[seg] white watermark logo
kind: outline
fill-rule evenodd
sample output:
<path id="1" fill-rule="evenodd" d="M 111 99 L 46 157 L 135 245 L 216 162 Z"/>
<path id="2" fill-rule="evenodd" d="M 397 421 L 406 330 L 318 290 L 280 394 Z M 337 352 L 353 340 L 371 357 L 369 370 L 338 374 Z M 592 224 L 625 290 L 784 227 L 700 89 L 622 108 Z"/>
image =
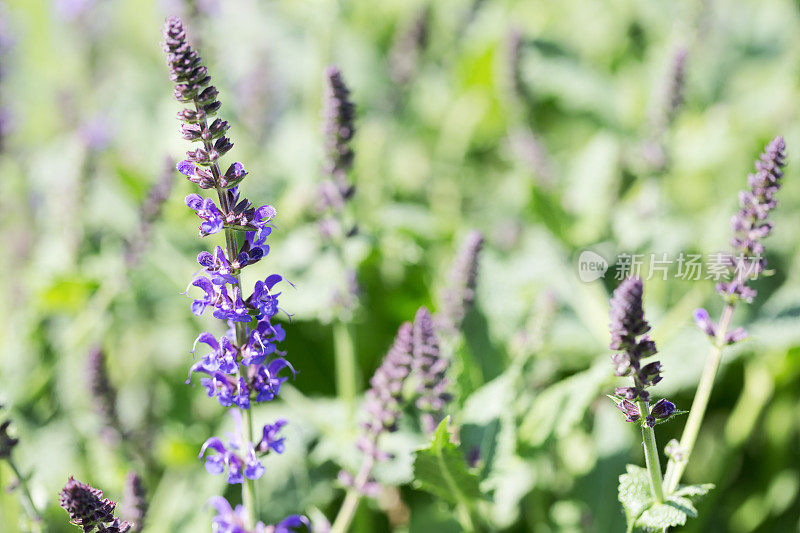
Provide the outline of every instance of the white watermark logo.
<path id="1" fill-rule="evenodd" d="M 589 250 L 583 250 L 579 256 L 578 261 L 578 276 L 582 282 L 587 283 L 594 281 L 603 277 L 607 271 L 609 266 L 605 258 L 593 251 Z"/>
<path id="2" fill-rule="evenodd" d="M 655 278 L 665 281 L 671 276 L 676 279 L 686 280 L 712 280 L 718 282 L 724 282 L 733 279 L 757 279 L 763 269 L 764 259 L 758 254 L 751 256 L 716 253 L 708 255 L 680 253 L 671 258 L 667 253 L 634 254 L 618 253 L 610 262 L 593 250 L 584 250 L 579 254 L 577 269 L 580 280 L 586 284 L 605 277 L 611 269 L 610 276 L 619 281 L 629 277 L 640 277 L 648 281 Z"/>

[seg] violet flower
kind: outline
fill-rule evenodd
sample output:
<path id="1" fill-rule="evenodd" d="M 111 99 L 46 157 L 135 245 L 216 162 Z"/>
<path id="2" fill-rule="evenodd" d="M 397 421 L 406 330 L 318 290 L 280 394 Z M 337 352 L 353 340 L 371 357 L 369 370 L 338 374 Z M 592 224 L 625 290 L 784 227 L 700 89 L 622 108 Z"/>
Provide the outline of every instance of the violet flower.
<path id="1" fill-rule="evenodd" d="M 103 424 L 103 433 L 107 436 L 117 439 L 124 438 L 125 433 L 122 427 L 116 405 L 117 399 L 117 389 L 112 385 L 109 377 L 105 352 L 99 347 L 95 347 L 90 352 L 88 358 L 88 380 L 93 404 Z"/>
<path id="2" fill-rule="evenodd" d="M 402 28 L 395 36 L 394 42 L 389 54 L 389 60 L 390 76 L 393 82 L 399 86 L 405 86 L 416 76 L 420 66 L 421 57 L 428 45 L 429 39 L 431 12 L 430 6 L 426 4 L 418 10 L 410 24 Z"/>
<path id="3" fill-rule="evenodd" d="M 339 248 L 338 257 L 344 262 L 343 246 L 345 241 L 358 233 L 357 225 L 347 219 L 346 207 L 355 194 L 355 185 L 350 182 L 347 175 L 352 168 L 354 156 L 351 144 L 356 131 L 355 124 L 355 106 L 350 97 L 350 91 L 344 81 L 340 70 L 334 66 L 329 66 L 325 74 L 324 129 L 326 158 L 323 169 L 326 178 L 319 184 L 318 195 L 319 227 L 320 233 L 325 240 L 333 241 L 333 245 Z M 339 315 L 344 315 L 353 310 L 357 304 L 359 296 L 359 289 L 355 269 L 342 263 L 345 272 L 342 286 L 336 289 L 332 297 L 332 303 Z"/>
<path id="4" fill-rule="evenodd" d="M 209 504 L 215 508 L 217 513 L 212 522 L 213 533 L 290 533 L 303 526 L 310 530 L 310 523 L 306 517 L 299 515 L 291 515 L 275 525 L 265 525 L 259 520 L 252 529 L 247 527 L 247 518 L 245 508 L 239 504 L 233 509 L 229 502 L 220 495 L 209 499 Z"/>
<path id="5" fill-rule="evenodd" d="M 774 224 L 767 219 L 770 213 L 777 205 L 776 194 L 780 187 L 783 176 L 782 169 L 785 165 L 785 144 L 783 138 L 778 136 L 769 143 L 755 165 L 757 173 L 748 175 L 749 190 L 739 192 L 740 211 L 732 218 L 731 224 L 734 234 L 731 243 L 734 253 L 730 258 L 730 269 L 733 279 L 717 284 L 717 292 L 730 302 L 741 299 L 750 302 L 756 295 L 756 291 L 749 286 L 748 282 L 758 277 L 766 267 L 766 261 L 763 257 L 764 247 L 761 241 L 771 233 Z"/>
<path id="6" fill-rule="evenodd" d="M 417 385 L 417 393 L 416 406 L 422 411 L 421 422 L 424 432 L 433 433 L 438 425 L 444 417 L 445 408 L 452 398 L 449 390 L 449 380 L 445 377 L 449 366 L 449 361 L 440 354 L 439 345 L 433 323 L 433 319 L 427 308 L 421 307 L 416 314 L 413 326 L 413 372 Z"/>
<path id="7" fill-rule="evenodd" d="M 657 353 L 656 345 L 646 334 L 651 328 L 645 319 L 642 301 L 643 287 L 641 279 L 635 277 L 624 280 L 615 290 L 610 303 L 610 317 L 611 349 L 620 351 L 612 357 L 615 368 L 615 376 L 632 376 L 633 386 L 619 387 L 615 389 L 615 395 L 621 399 L 616 405 L 625 415 L 626 421 L 635 422 L 642 418 L 647 426 L 653 427 L 656 420 L 669 418 L 675 410 L 675 405 L 665 400 L 659 400 L 651 410 L 642 416 L 641 407 L 647 408 L 650 395 L 646 389 L 660 382 L 662 366 L 658 360 L 644 365 L 643 360 Z"/>
<path id="8" fill-rule="evenodd" d="M 140 214 L 139 225 L 135 233 L 126 244 L 125 258 L 129 268 L 135 267 L 138 263 L 150 240 L 150 236 L 154 224 L 160 218 L 163 205 L 169 197 L 174 183 L 175 168 L 174 161 L 167 156 L 164 170 L 157 181 L 150 188 L 144 201 L 140 207 Z"/>
<path id="9" fill-rule="evenodd" d="M 132 524 L 122 521 L 114 517 L 116 503 L 108 499 L 102 497 L 102 491 L 91 486 L 77 481 L 71 476 L 60 494 L 59 505 L 68 512 L 72 524 L 82 527 L 85 533 L 97 532 L 118 533 L 124 533 L 130 530 Z"/>
<path id="10" fill-rule="evenodd" d="M 254 264 L 267 255 L 269 248 L 265 241 L 270 234 L 276 211 L 270 205 L 255 206 L 246 198 L 240 196 L 238 186 L 248 174 L 241 162 L 234 162 L 223 173 L 220 160 L 234 145 L 226 135 L 229 125 L 226 121 L 214 117 L 220 108 L 217 89 L 210 84 L 211 78 L 197 53 L 189 44 L 180 18 L 170 16 L 164 25 L 164 46 L 172 80 L 175 84 L 175 98 L 190 105 L 178 114 L 183 138 L 200 146 L 187 152 L 187 159 L 178 163 L 178 171 L 202 189 L 214 189 L 218 201 L 195 194 L 186 197 L 186 204 L 201 218 L 200 235 L 205 237 L 223 231 L 225 235 L 225 248 L 218 246 L 212 251 L 199 254 L 197 260 L 203 269 L 189 285 L 203 291 L 192 302 L 191 311 L 200 316 L 211 306 L 213 316 L 227 323 L 228 331 L 219 339 L 210 333 L 202 333 L 195 342 L 206 344 L 210 350 L 191 366 L 188 383 L 195 371 L 206 375 L 200 381 L 209 397 L 214 397 L 221 405 L 246 410 L 254 403 L 271 401 L 279 394 L 281 385 L 288 377 L 278 375 L 286 367 L 294 374 L 294 370 L 276 346 L 286 337 L 283 329 L 271 321 L 279 309 L 276 285 L 284 279 L 274 274 L 258 282 L 250 295 L 245 294 L 241 280 L 241 269 Z M 206 470 L 214 474 L 227 473 L 229 483 L 242 483 L 245 507 L 233 511 L 224 499 L 218 500 L 219 515 L 214 521 L 214 531 L 249 531 L 244 524 L 256 522 L 254 490 L 251 480 L 259 479 L 265 472 L 255 453 L 283 450 L 283 440 L 277 437 L 278 427 L 269 427 L 257 445 L 253 444 L 250 423 L 242 427 L 240 411 L 232 410 L 238 432 L 225 442 L 215 437 L 208 439 L 201 449 L 200 458 L 205 457 Z M 278 530 L 278 526 L 258 525 L 254 531 Z"/>
<path id="11" fill-rule="evenodd" d="M 140 475 L 136 471 L 132 471 L 127 474 L 124 490 L 122 513 L 126 520 L 133 523 L 130 532 L 141 532 L 144 527 L 144 523 L 148 508 L 147 497 L 147 493 Z"/>
<path id="12" fill-rule="evenodd" d="M 218 452 L 205 457 L 205 469 L 214 476 L 228 471 L 227 483 L 232 484 L 239 484 L 244 482 L 245 478 L 255 480 L 263 476 L 265 469 L 256 456 L 251 443 L 247 443 L 242 451 L 242 442 L 235 437 L 229 441 L 227 446 L 218 437 L 210 437 L 202 446 L 199 457 L 203 458 L 208 450 Z M 241 420 L 239 420 L 237 426 L 241 426 Z M 232 414 L 238 411 L 231 411 Z M 236 428 L 241 431 L 240 427 Z"/>
<path id="13" fill-rule="evenodd" d="M 365 419 L 361 424 L 363 431 L 356 446 L 365 454 L 365 460 L 355 477 L 344 471 L 340 472 L 339 479 L 346 485 L 352 487 L 361 494 L 371 494 L 375 492 L 376 483 L 370 478 L 371 471 L 376 461 L 383 461 L 391 456 L 378 447 L 380 436 L 397 430 L 404 403 L 403 396 L 404 385 L 410 373 L 413 360 L 413 327 L 411 321 L 400 325 L 392 346 L 370 380 L 370 387 L 366 393 L 366 400 L 364 405 Z"/>
<path id="14" fill-rule="evenodd" d="M 437 315 L 437 325 L 442 332 L 453 335 L 460 331 L 465 317 L 474 302 L 480 254 L 484 243 L 484 236 L 479 232 L 474 230 L 468 233 L 457 254 L 448 274 L 447 284 L 441 298 L 442 304 L 442 309 Z"/>

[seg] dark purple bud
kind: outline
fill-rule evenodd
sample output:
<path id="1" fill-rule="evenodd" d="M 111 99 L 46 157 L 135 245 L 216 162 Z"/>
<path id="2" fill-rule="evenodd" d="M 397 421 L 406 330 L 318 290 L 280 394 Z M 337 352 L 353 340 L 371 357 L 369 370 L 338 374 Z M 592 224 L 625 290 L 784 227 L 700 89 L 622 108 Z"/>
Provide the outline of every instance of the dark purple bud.
<path id="1" fill-rule="evenodd" d="M 614 350 L 623 350 L 633 347 L 635 338 L 649 331 L 650 327 L 644 317 L 642 301 L 643 287 L 640 278 L 628 278 L 620 284 L 614 293 L 610 303 L 611 307 L 610 316 L 610 329 L 612 341 L 610 347 Z"/>
<path id="2" fill-rule="evenodd" d="M 0 424 L 0 459 L 8 459 L 11 455 L 13 448 L 18 444 L 19 440 L 16 438 L 10 436 L 8 432 L 11 422 L 7 420 Z"/>
<path id="3" fill-rule="evenodd" d="M 224 180 L 223 187 L 231 187 L 236 185 L 242 181 L 248 174 L 241 162 L 235 162 L 229 166 L 224 176 Z"/>
<path id="4" fill-rule="evenodd" d="M 675 412 L 676 406 L 671 402 L 665 399 L 659 399 L 653 406 L 650 413 L 654 418 L 659 419 L 664 419 L 669 417 Z"/>
<path id="5" fill-rule="evenodd" d="M 632 402 L 628 400 L 624 399 L 617 404 L 617 408 L 621 410 L 625 415 L 626 421 L 631 422 L 636 422 L 640 417 L 640 413 L 638 407 Z"/>
<path id="6" fill-rule="evenodd" d="M 739 327 L 727 333 L 725 337 L 725 343 L 729 345 L 734 344 L 746 339 L 748 335 L 747 331 L 743 328 Z"/>
<path id="7" fill-rule="evenodd" d="M 715 323 L 711 320 L 707 311 L 703 308 L 697 308 L 693 314 L 695 324 L 707 335 L 711 337 L 715 337 L 717 328 Z"/>
<path id="8" fill-rule="evenodd" d="M 113 515 L 116 506 L 115 502 L 102 497 L 102 491 L 80 482 L 70 477 L 60 494 L 59 505 L 69 513 L 71 523 L 83 528 L 85 532 L 90 532 L 97 528 L 101 531 L 113 531 L 123 533 L 130 530 L 131 524 L 124 522 L 119 522 Z"/>
<path id="9" fill-rule="evenodd" d="M 634 401 L 639 397 L 640 393 L 638 389 L 634 387 L 616 387 L 615 390 L 615 395 L 621 398 L 629 400 Z"/>

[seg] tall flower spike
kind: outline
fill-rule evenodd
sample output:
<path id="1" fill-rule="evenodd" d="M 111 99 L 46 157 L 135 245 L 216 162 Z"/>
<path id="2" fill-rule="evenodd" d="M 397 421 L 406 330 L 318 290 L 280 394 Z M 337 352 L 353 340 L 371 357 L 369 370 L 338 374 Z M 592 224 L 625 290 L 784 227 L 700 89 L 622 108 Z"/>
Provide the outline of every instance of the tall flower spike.
<path id="1" fill-rule="evenodd" d="M 450 362 L 440 354 L 439 345 L 433 323 L 433 319 L 427 308 L 421 307 L 416 314 L 413 326 L 413 370 L 417 384 L 418 396 L 416 402 L 417 407 L 422 411 L 421 420 L 422 429 L 428 433 L 433 433 L 443 418 L 446 407 L 452 397 L 448 390 L 449 384 L 446 375 Z"/>
<path id="2" fill-rule="evenodd" d="M 99 347 L 95 347 L 90 352 L 88 358 L 88 373 L 90 389 L 95 410 L 98 414 L 103 424 L 103 433 L 107 438 L 119 439 L 124 437 L 122 428 L 116 404 L 117 400 L 117 390 L 112 384 L 109 377 L 105 352 Z"/>
<path id="3" fill-rule="evenodd" d="M 244 267 L 254 264 L 268 254 L 269 247 L 265 242 L 277 211 L 268 204 L 257 208 L 241 195 L 237 186 L 248 174 L 241 163 L 235 162 L 223 173 L 218 160 L 234 146 L 225 135 L 230 125 L 219 118 L 210 121 L 221 105 L 199 56 L 188 43 L 182 22 L 176 17 L 169 17 L 164 28 L 165 49 L 177 100 L 193 104 L 179 113 L 184 140 L 200 143 L 200 147 L 187 153 L 188 158 L 178 164 L 178 171 L 202 189 L 215 189 L 218 201 L 191 193 L 184 201 L 201 219 L 200 236 L 224 232 L 226 248 L 218 247 L 213 252 L 203 252 L 196 258 L 203 269 L 190 284 L 190 289 L 203 291 L 199 298 L 192 298 L 191 311 L 199 316 L 211 305 L 212 315 L 228 324 L 229 330 L 219 339 L 208 333 L 201 334 L 196 341 L 208 345 L 211 351 L 191 367 L 190 373 L 199 372 L 208 375 L 200 380 L 209 397 L 215 397 L 221 405 L 246 410 L 256 403 L 274 400 L 286 378 L 277 374 L 286 367 L 295 372 L 275 346 L 285 338 L 283 328 L 271 322 L 279 310 L 277 285 L 284 279 L 275 273 L 256 283 L 250 296 L 243 291 L 240 274 Z M 234 408 L 230 411 L 236 421 L 237 433 L 227 440 L 227 445 L 217 437 L 208 438 L 200 453 L 210 474 L 218 474 L 227 470 L 228 483 L 241 483 L 243 506 L 234 513 L 242 522 L 232 525 L 225 515 L 214 520 L 214 530 L 229 532 L 268 531 L 270 527 L 256 522 L 257 509 L 253 481 L 264 475 L 264 468 L 257 459 L 250 422 L 242 424 L 240 411 Z M 276 434 L 279 428 L 269 427 L 266 433 L 266 451 L 283 449 L 283 442 Z M 283 522 L 275 526 L 275 531 L 286 530 Z"/>
<path id="4" fill-rule="evenodd" d="M 642 360 L 658 353 L 655 344 L 646 334 L 651 328 L 645 319 L 642 300 L 643 288 L 641 279 L 635 277 L 624 280 L 615 290 L 610 303 L 610 317 L 611 349 L 620 351 L 612 357 L 616 376 L 632 376 L 633 386 L 619 387 L 615 389 L 615 395 L 621 399 L 617 406 L 625 415 L 627 421 L 634 422 L 643 417 L 647 426 L 653 427 L 656 419 L 667 418 L 673 414 L 675 407 L 671 402 L 660 400 L 653 409 L 643 415 L 640 411 L 640 406 L 647 406 L 650 396 L 647 388 L 661 381 L 661 363 L 656 361 L 643 365 Z M 636 404 L 637 400 L 643 403 Z"/>
<path id="5" fill-rule="evenodd" d="M 71 523 L 82 528 L 85 533 L 97 532 L 102 533 L 125 533 L 131 529 L 132 524 L 121 521 L 113 516 L 116 503 L 108 499 L 102 497 L 102 491 L 94 488 L 87 484 L 81 483 L 70 477 L 60 494 L 59 505 L 68 512 Z"/>
<path id="6" fill-rule="evenodd" d="M 136 266 L 149 243 L 153 225 L 160 217 L 163 205 L 169 197 L 174 184 L 175 164 L 172 158 L 166 157 L 163 171 L 157 181 L 151 186 L 145 199 L 140 208 L 139 225 L 135 234 L 127 241 L 125 255 L 127 265 L 131 268 Z"/>
<path id="7" fill-rule="evenodd" d="M 177 169 L 189 179 L 203 189 L 216 187 L 229 188 L 239 183 L 246 174 L 240 164 L 234 163 L 223 175 L 215 164 L 221 156 L 228 152 L 234 146 L 225 134 L 229 128 L 228 122 L 218 118 L 208 123 L 222 105 L 217 98 L 219 92 L 211 83 L 211 78 L 198 53 L 189 45 L 182 21 L 177 17 L 169 17 L 166 22 L 164 30 L 164 49 L 170 69 L 170 78 L 175 84 L 174 95 L 178 101 L 194 104 L 179 113 L 178 118 L 184 122 L 181 131 L 184 139 L 194 142 L 200 142 L 203 146 L 187 153 L 188 158 Z"/>
<path id="8" fill-rule="evenodd" d="M 140 475 L 136 471 L 132 471 L 127 474 L 124 491 L 122 515 L 125 519 L 133 523 L 131 532 L 141 532 L 144 527 L 145 518 L 148 510 L 147 493 Z"/>
<path id="9" fill-rule="evenodd" d="M 447 285 L 442 295 L 442 309 L 437 318 L 437 323 L 443 331 L 449 334 L 455 334 L 461 329 L 463 321 L 474 301 L 479 259 L 484 242 L 483 235 L 477 231 L 471 231 L 467 236 L 458 252 L 449 272 Z"/>
<path id="10" fill-rule="evenodd" d="M 673 55 L 669 76 L 665 85 L 663 110 L 664 118 L 664 127 L 669 126 L 676 118 L 684 102 L 685 82 L 688 51 L 686 48 L 681 46 L 676 49 Z"/>
<path id="11" fill-rule="evenodd" d="M 739 192 L 740 210 L 732 219 L 731 224 L 734 234 L 731 243 L 734 253 L 729 259 L 730 281 L 722 282 L 717 285 L 717 292 L 729 301 L 741 299 L 750 302 L 758 293 L 748 286 L 748 282 L 757 278 L 766 268 L 766 260 L 762 255 L 765 249 L 761 241 L 771 233 L 773 224 L 768 218 L 771 211 L 777 206 L 776 193 L 780 189 L 783 176 L 782 169 L 785 165 L 785 144 L 782 137 L 778 136 L 769 143 L 755 164 L 756 173 L 748 175 L 749 190 Z"/>
<path id="12" fill-rule="evenodd" d="M 365 454 L 366 458 L 359 472 L 354 479 L 349 473 L 342 471 L 339 477 L 345 484 L 354 487 L 359 493 L 371 494 L 376 486 L 369 477 L 374 461 L 386 459 L 390 456 L 378 448 L 378 440 L 382 434 L 396 431 L 398 422 L 402 413 L 404 385 L 410 373 L 412 364 L 413 339 L 412 324 L 406 321 L 399 329 L 392 346 L 387 353 L 382 363 L 370 380 L 370 388 L 366 394 L 366 401 L 364 407 L 366 418 L 362 424 L 363 433 L 358 442 L 358 447 Z"/>
<path id="13" fill-rule="evenodd" d="M 416 76 L 420 66 L 420 59 L 428 45 L 430 28 L 431 10 L 429 4 L 420 8 L 409 26 L 396 34 L 394 43 L 390 52 L 390 76 L 396 84 L 402 86 L 406 85 Z"/>

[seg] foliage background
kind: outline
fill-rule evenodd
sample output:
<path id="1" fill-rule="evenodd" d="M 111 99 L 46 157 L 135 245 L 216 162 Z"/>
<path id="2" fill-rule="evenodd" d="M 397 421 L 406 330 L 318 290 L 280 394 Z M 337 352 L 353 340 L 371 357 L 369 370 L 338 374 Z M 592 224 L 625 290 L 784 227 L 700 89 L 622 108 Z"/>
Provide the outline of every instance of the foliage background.
<path id="1" fill-rule="evenodd" d="M 230 422 L 200 388 L 184 386 L 193 338 L 208 321 L 190 314 L 182 292 L 195 269 L 194 255 L 211 244 L 197 240 L 194 219 L 181 201 L 191 185 L 179 179 L 139 266 L 126 268 L 123 244 L 137 229 L 139 204 L 163 170 L 165 157 L 178 158 L 184 152 L 160 44 L 160 24 L 168 13 L 182 13 L 220 91 L 236 152 L 251 172 L 244 187 L 253 202 L 270 202 L 279 212 L 268 269 L 286 274 L 298 288 L 285 293 L 281 304 L 294 315 L 285 347 L 300 374 L 279 403 L 257 410 L 257 420 L 290 417 L 286 455 L 270 461 L 260 494 L 265 521 L 298 511 L 333 513 L 342 495 L 334 482 L 339 463 L 350 465 L 357 459 L 341 405 L 335 400 L 328 298 L 336 273 L 318 238 L 312 212 L 321 163 L 320 109 L 324 66 L 339 64 L 358 104 L 355 210 L 364 234 L 347 252 L 360 263 L 365 309 L 356 318 L 361 376 L 373 373 L 399 324 L 423 304 L 434 307 L 456 244 L 471 227 L 487 234 L 476 305 L 457 351 L 460 365 L 456 419 L 467 436 L 471 427 L 496 444 L 484 473 L 487 519 L 506 531 L 621 531 L 624 523 L 615 488 L 626 462 L 642 462 L 636 434 L 603 395 L 613 388 L 607 338 L 607 299 L 615 280 L 583 284 L 576 278 L 576 257 L 585 247 L 604 253 L 712 253 L 725 248 L 736 198 L 761 147 L 777 133 L 786 136 L 790 163 L 767 255 L 776 275 L 759 281 L 757 303 L 737 312 L 737 322 L 747 323 L 753 339 L 726 354 L 687 480 L 718 485 L 683 531 L 799 531 L 800 350 L 797 221 L 800 214 L 800 188 L 795 163 L 800 144 L 800 10 L 791 0 L 689 2 L 562 0 L 557 2 L 440 0 L 429 5 L 430 40 L 409 83 L 397 85 L 390 76 L 393 44 L 426 7 L 422 1 L 316 0 L 202 2 L 193 11 L 178 0 L 61 1 L 9 0 L 2 14 L 11 46 L 4 56 L 0 100 L 13 119 L 0 161 L 0 268 L 0 394 L 22 442 L 14 454 L 30 477 L 35 501 L 46 511 L 46 531 L 71 531 L 56 494 L 70 474 L 120 497 L 125 472 L 142 464 L 103 436 L 87 385 L 86 354 L 97 343 L 107 350 L 125 424 L 145 434 L 152 461 L 145 480 L 153 498 L 147 532 L 208 530 L 207 497 L 225 489 L 224 480 L 207 475 L 195 454 L 209 434 L 225 432 Z M 646 282 L 646 309 L 667 371 L 657 391 L 688 409 L 708 344 L 690 322 L 694 306 L 721 309 L 710 282 L 671 279 Z M 402 454 L 379 475 L 400 485 L 402 503 L 362 504 L 356 531 L 388 530 L 385 507 L 399 531 L 457 530 L 446 508 L 410 485 L 410 459 Z M 685 107 L 663 139 L 671 164 L 657 172 L 642 157 L 673 51 L 681 44 L 689 49 Z M 526 358 L 522 381 L 508 387 L 515 338 L 549 301 L 554 311 Z M 514 28 L 524 36 L 520 70 L 529 98 L 513 95 L 507 45 Z M 24 515 L 14 492 L 0 494 L 2 531 L 17 531 Z M 545 148 L 545 167 L 518 149 L 520 131 L 534 135 Z M 414 432 L 402 432 L 392 445 L 406 451 L 423 442 Z M 659 427 L 659 444 L 680 435 L 681 420 Z M 13 478 L 3 463 L 0 485 Z M 512 390 L 509 404 L 498 391 Z"/>

